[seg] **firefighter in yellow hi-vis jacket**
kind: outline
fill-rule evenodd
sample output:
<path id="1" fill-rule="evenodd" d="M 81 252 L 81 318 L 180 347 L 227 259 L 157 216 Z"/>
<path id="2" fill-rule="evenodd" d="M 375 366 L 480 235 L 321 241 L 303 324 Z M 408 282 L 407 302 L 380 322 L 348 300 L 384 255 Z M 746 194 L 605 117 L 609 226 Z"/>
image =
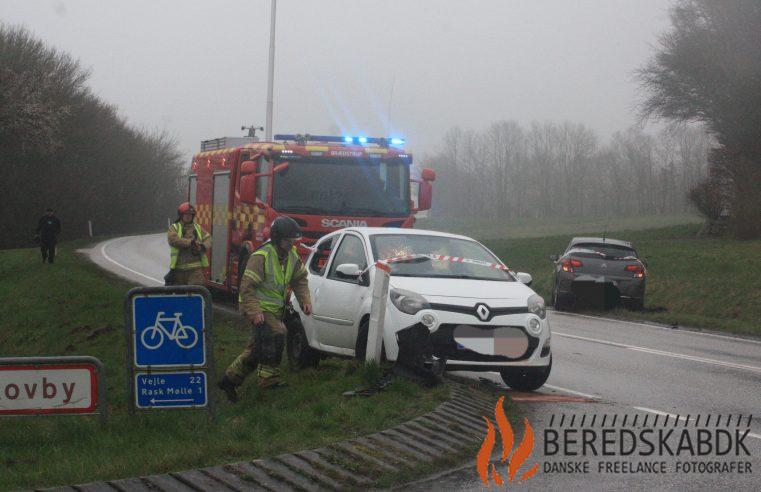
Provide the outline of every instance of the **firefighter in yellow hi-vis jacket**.
<path id="1" fill-rule="evenodd" d="M 247 375 L 258 369 L 258 386 L 264 388 L 271 388 L 285 385 L 281 378 L 279 366 L 285 342 L 286 328 L 282 320 L 287 297 L 287 287 L 291 287 L 304 314 L 311 315 L 311 303 L 307 279 L 307 273 L 294 245 L 301 237 L 301 231 L 297 223 L 290 217 L 282 216 L 274 220 L 271 227 L 270 240 L 252 254 L 247 263 L 240 287 L 239 308 L 252 327 L 252 336 L 246 348 L 226 370 L 218 385 L 232 402 L 237 401 L 237 387 L 241 385 Z"/>
<path id="2" fill-rule="evenodd" d="M 204 269 L 208 267 L 209 263 L 206 252 L 211 246 L 211 236 L 204 231 L 199 224 L 194 223 L 195 210 L 191 203 L 185 202 L 178 207 L 178 219 L 168 228 L 168 242 L 170 246 L 170 279 L 166 279 L 168 285 L 204 285 Z"/>

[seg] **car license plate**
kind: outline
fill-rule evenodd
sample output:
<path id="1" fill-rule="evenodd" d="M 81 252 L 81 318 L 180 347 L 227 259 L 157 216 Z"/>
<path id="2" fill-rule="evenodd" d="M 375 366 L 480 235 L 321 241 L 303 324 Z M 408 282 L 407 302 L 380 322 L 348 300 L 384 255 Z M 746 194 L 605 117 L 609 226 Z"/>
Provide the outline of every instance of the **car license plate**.
<path id="1" fill-rule="evenodd" d="M 458 349 L 465 350 L 470 350 L 479 354 L 501 356 L 512 358 L 518 358 L 525 354 L 528 348 L 528 339 L 526 335 L 519 327 L 480 327 L 468 325 L 458 325 L 454 331 L 454 339 Z"/>

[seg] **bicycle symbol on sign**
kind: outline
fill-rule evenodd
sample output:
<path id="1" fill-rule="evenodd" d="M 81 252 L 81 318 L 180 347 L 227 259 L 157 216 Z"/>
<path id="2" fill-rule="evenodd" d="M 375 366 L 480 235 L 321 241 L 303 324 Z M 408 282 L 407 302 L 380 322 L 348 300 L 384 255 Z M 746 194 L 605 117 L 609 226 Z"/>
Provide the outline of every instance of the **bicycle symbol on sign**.
<path id="1" fill-rule="evenodd" d="M 180 318 L 183 313 L 174 313 L 174 316 L 163 316 L 165 312 L 158 312 L 156 318 L 154 325 L 147 328 L 141 333 L 141 343 L 149 350 L 155 350 L 163 344 L 165 335 L 172 341 L 176 342 L 178 346 L 184 349 L 190 349 L 195 346 L 198 341 L 198 333 L 196 329 L 191 326 L 182 324 Z M 172 322 L 171 331 L 165 327 L 168 322 Z"/>

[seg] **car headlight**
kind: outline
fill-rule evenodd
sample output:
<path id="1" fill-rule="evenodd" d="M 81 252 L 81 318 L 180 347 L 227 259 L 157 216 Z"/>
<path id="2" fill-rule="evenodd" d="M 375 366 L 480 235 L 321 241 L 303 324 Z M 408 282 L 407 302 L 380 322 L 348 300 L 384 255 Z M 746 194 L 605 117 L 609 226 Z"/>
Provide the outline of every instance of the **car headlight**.
<path id="1" fill-rule="evenodd" d="M 390 299 L 396 308 L 405 313 L 413 315 L 423 309 L 430 309 L 430 306 L 427 300 L 422 296 L 414 292 L 402 289 L 392 289 L 390 292 Z"/>
<path id="2" fill-rule="evenodd" d="M 546 316 L 546 311 L 544 299 L 540 296 L 535 294 L 528 298 L 528 310 L 543 320 Z"/>

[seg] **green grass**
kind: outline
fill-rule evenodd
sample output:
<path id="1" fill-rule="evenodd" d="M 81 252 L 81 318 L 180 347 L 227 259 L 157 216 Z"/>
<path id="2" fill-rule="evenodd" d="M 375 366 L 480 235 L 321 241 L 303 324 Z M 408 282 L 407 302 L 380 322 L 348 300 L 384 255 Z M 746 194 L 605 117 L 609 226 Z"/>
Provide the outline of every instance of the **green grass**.
<path id="1" fill-rule="evenodd" d="M 608 230 L 607 237 L 633 241 L 640 255 L 648 261 L 648 275 L 645 306 L 650 307 L 664 307 L 664 312 L 636 312 L 620 309 L 598 314 L 629 319 L 648 320 L 668 324 L 727 331 L 736 333 L 761 335 L 761 262 L 757 259 L 761 246 L 761 240 L 742 241 L 726 238 L 697 237 L 700 223 L 691 223 L 654 228 L 644 228 L 648 223 L 636 218 L 618 220 L 622 227 Z M 573 235 L 601 235 L 603 230 L 593 228 L 600 223 L 599 219 L 591 222 L 592 226 L 583 224 L 560 226 L 555 222 L 537 224 L 536 230 L 544 233 L 557 225 L 562 234 L 538 237 L 522 223 L 504 222 L 490 225 L 486 223 L 471 226 L 474 237 L 480 239 L 509 266 L 515 270 L 530 273 L 534 279 L 532 287 L 549 302 L 551 297 L 553 265 L 548 256 L 562 253 Z M 443 220 L 436 223 L 441 229 L 463 232 L 455 222 L 450 228 Z M 663 218 L 662 223 L 680 220 L 679 216 Z M 495 239 L 496 230 L 503 235 L 501 239 Z M 423 229 L 427 224 L 416 224 Z"/>
<path id="2" fill-rule="evenodd" d="M 131 285 L 106 274 L 72 251 L 85 243 L 61 244 L 61 254 L 54 265 L 41 264 L 38 250 L 0 250 L 0 356 L 88 355 L 98 357 L 105 365 L 109 419 L 105 426 L 95 417 L 0 418 L 0 490 L 70 484 L 201 467 L 315 447 L 384 429 L 430 410 L 449 395 L 446 386 L 425 390 L 405 381 L 397 381 L 373 398 L 346 399 L 341 392 L 363 385 L 363 371 L 357 371 L 348 361 L 326 360 L 318 368 L 286 375 L 290 387 L 267 392 L 257 390 L 254 376 L 241 389 L 241 401 L 236 405 L 221 401 L 215 422 L 202 412 L 167 411 L 133 416 L 128 415 L 122 301 Z M 244 348 L 249 332 L 234 318 L 215 313 L 214 334 L 215 361 L 218 373 Z M 219 401 L 220 393 L 210 388 Z"/>
<path id="3" fill-rule="evenodd" d="M 550 219 L 466 220 L 432 219 L 418 219 L 415 224 L 415 228 L 438 230 L 470 236 L 483 241 L 494 239 L 541 238 L 562 235 L 576 236 L 608 231 L 638 230 L 690 224 L 702 224 L 702 219 L 698 216 L 690 214 L 674 214 L 631 217 L 563 218 Z"/>

